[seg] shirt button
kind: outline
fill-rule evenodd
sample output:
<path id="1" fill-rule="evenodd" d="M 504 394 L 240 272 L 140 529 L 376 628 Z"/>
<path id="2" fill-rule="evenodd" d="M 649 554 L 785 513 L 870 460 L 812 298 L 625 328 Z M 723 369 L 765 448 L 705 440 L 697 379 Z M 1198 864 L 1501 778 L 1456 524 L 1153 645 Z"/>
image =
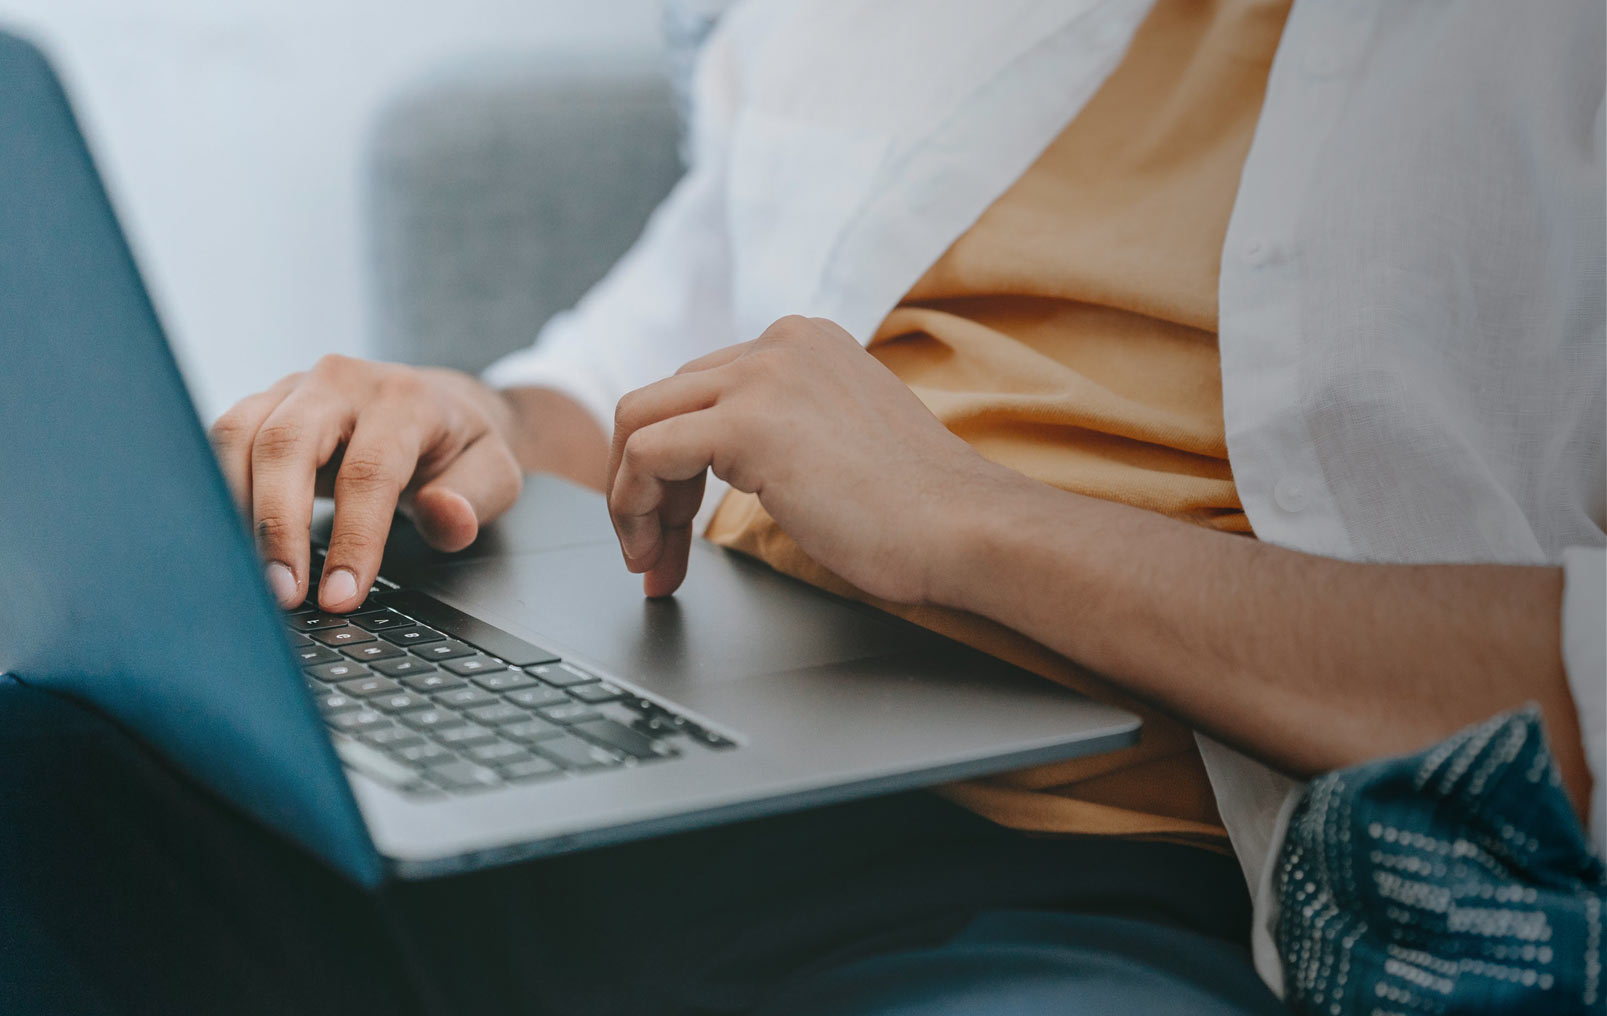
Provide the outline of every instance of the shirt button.
<path id="1" fill-rule="evenodd" d="M 1295 513 L 1303 511 L 1307 506 L 1307 499 L 1305 491 L 1299 482 L 1291 477 L 1286 476 L 1276 483 L 1273 492 L 1274 500 L 1279 507 L 1288 512 Z"/>

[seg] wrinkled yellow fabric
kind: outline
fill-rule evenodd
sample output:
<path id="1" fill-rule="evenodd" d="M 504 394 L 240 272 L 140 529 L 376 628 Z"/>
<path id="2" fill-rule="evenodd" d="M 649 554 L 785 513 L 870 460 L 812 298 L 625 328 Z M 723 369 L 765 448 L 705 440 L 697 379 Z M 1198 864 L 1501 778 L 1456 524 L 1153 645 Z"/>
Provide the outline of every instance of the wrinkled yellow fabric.
<path id="1" fill-rule="evenodd" d="M 875 333 L 869 351 L 909 385 L 948 427 L 993 460 L 1063 489 L 1143 507 L 1210 528 L 1249 534 L 1226 456 L 1216 327 L 1220 251 L 1290 0 L 1160 0 L 1112 77 L 1016 183 L 929 269 Z M 1190 730 L 1170 717 L 1121 695 L 1075 664 L 999 624 L 951 610 L 871 601 L 887 610 L 1103 700 L 1119 702 L 1145 718 L 1140 744 L 1125 750 L 944 788 L 951 798 L 1001 824 L 1036 832 L 1160 837 L 1224 848 L 1226 837 Z M 723 501 L 706 533 L 712 540 L 842 595 L 870 599 L 805 556 L 752 496 L 733 491 Z"/>

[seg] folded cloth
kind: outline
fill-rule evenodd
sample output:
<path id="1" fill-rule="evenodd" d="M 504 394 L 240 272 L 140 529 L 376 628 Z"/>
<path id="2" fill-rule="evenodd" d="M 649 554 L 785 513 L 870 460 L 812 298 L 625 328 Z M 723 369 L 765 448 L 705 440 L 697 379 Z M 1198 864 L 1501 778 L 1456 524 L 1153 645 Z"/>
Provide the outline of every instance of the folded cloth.
<path id="1" fill-rule="evenodd" d="M 1480 723 L 1417 755 L 1377 761 L 1327 774 L 1313 781 L 1295 807 L 1274 878 L 1281 907 L 1274 931 L 1283 965 L 1286 1000 L 1296 1012 L 1330 1016 L 1353 1014 L 1603 1014 L 1602 923 L 1607 896 L 1607 874 L 1569 804 L 1546 741 L 1538 709 L 1524 708 Z"/>

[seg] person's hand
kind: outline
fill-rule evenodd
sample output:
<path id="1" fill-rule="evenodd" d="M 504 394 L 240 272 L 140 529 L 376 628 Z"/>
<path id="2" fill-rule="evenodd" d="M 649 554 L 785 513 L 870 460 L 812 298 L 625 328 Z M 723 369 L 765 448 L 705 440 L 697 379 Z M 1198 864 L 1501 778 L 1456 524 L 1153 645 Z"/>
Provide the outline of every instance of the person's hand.
<path id="1" fill-rule="evenodd" d="M 687 364 L 676 375 L 628 394 L 618 405 L 609 469 L 608 504 L 628 569 L 643 574 L 647 596 L 672 594 L 686 574 L 693 518 L 700 506 L 707 468 L 739 490 L 756 493 L 770 516 L 818 562 L 872 595 L 908 603 L 926 599 L 943 544 L 955 524 L 956 508 L 992 486 L 1017 483 L 1019 475 L 987 461 L 942 425 L 908 387 L 833 322 L 792 316 L 776 322 L 758 339 L 721 350 Z"/>
<path id="2" fill-rule="evenodd" d="M 329 611 L 349 611 L 362 603 L 376 575 L 394 512 L 401 507 L 431 546 L 452 552 L 474 541 L 480 526 L 506 511 L 519 496 L 523 474 L 507 438 L 509 410 L 498 394 L 467 375 L 447 370 L 413 368 L 328 355 L 308 372 L 288 376 L 267 390 L 242 400 L 216 421 L 210 435 L 228 483 L 252 523 L 274 597 L 287 609 L 304 602 L 309 584 L 310 528 L 315 493 L 336 498 L 333 527 L 318 603 Z"/>

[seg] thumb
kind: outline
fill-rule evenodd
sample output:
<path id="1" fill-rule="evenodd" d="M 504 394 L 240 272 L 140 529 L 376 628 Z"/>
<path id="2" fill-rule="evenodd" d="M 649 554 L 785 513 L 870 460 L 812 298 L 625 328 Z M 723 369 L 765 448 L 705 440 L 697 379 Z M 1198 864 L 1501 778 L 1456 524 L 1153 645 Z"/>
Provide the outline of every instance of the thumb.
<path id="1" fill-rule="evenodd" d="M 464 549 L 475 540 L 481 527 L 503 514 L 515 503 L 522 488 L 522 471 L 512 452 L 498 439 L 489 433 L 475 440 L 442 471 L 404 498 L 402 508 L 428 544 L 436 549 L 450 552 Z"/>

